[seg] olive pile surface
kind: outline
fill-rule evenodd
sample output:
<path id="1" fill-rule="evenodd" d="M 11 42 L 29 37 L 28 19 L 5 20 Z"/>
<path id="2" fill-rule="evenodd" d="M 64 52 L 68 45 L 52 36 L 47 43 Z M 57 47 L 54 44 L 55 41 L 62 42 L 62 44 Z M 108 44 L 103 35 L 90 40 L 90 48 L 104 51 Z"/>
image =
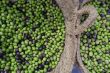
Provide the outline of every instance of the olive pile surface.
<path id="1" fill-rule="evenodd" d="M 94 25 L 88 29 L 83 33 L 81 37 L 80 47 L 81 51 L 80 49 L 82 60 L 83 62 L 86 67 L 90 72 L 91 73 L 110 73 L 110 0 L 93 0 L 86 5 L 92 5 L 96 7 L 98 14 L 98 16 L 96 20 L 95 21 Z"/>
<path id="2" fill-rule="evenodd" d="M 65 29 L 64 19 L 63 15 L 61 11 L 54 0 L 11 0 L 0 0 L 0 73 L 14 73 L 18 72 L 25 73 L 46 73 L 52 71 L 57 65 L 59 61 L 64 48 Z"/>

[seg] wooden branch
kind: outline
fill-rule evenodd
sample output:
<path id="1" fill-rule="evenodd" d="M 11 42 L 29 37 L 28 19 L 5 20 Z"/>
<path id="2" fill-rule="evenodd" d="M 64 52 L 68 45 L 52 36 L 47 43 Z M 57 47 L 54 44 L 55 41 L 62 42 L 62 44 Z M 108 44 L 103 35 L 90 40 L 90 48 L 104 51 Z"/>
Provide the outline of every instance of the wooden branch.
<path id="1" fill-rule="evenodd" d="M 98 14 L 97 13 L 96 9 L 94 7 L 90 6 L 84 6 L 82 9 L 78 10 L 77 14 L 81 16 L 83 14 L 87 14 L 85 13 L 89 14 L 89 17 L 84 21 L 85 22 L 78 26 L 78 27 L 73 33 L 77 35 L 78 34 L 80 34 L 84 32 L 87 28 L 91 26 L 93 22 L 96 18 Z"/>
<path id="2" fill-rule="evenodd" d="M 49 73 L 71 73 L 73 68 L 73 65 L 75 62 L 77 58 L 79 63 L 80 61 L 81 61 L 79 57 L 80 57 L 80 51 L 78 50 L 79 48 L 79 44 L 80 46 L 79 42 L 81 41 L 79 41 L 80 39 L 75 36 L 79 35 L 77 36 L 80 37 L 79 34 L 81 34 L 86 28 L 87 30 L 87 26 L 88 28 L 93 21 L 94 21 L 97 15 L 95 8 L 90 6 L 91 7 L 87 6 L 83 7 L 81 10 L 77 10 L 79 9 L 79 0 L 56 0 L 63 13 L 65 20 L 66 31 L 65 44 L 64 50 L 61 56 L 60 61 L 55 69 L 51 72 Z M 89 13 L 89 16 L 85 22 L 81 25 L 79 25 L 79 20 L 78 16 L 82 15 L 83 14 L 85 13 Z M 83 65 L 82 62 L 78 64 L 82 64 L 79 66 L 83 69 L 84 69 L 82 66 Z M 96 16 L 94 16 L 95 14 Z M 85 71 L 87 69 L 84 70 Z"/>

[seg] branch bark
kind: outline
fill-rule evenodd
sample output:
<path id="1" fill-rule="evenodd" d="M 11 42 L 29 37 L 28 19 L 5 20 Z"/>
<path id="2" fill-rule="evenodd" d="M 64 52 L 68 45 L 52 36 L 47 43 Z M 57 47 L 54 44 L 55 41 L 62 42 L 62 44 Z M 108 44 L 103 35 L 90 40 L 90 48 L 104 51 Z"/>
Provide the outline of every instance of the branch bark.
<path id="1" fill-rule="evenodd" d="M 49 73 L 71 73 L 72 71 L 73 65 L 75 62 L 77 58 L 77 60 L 82 70 L 83 69 L 84 69 L 83 72 L 86 73 L 86 71 L 87 71 L 82 62 L 80 56 L 80 52 L 79 50 L 80 46 L 79 48 L 80 42 L 80 34 L 86 29 L 90 26 L 95 19 L 97 15 L 97 13 L 94 7 L 90 6 L 86 6 L 80 9 L 79 8 L 79 0 L 56 0 L 56 1 L 58 4 L 63 13 L 65 20 L 66 31 L 65 44 L 64 50 L 61 56 L 60 61 L 55 69 L 51 72 Z M 88 12 L 89 16 L 86 20 L 82 25 L 78 25 L 80 24 L 80 21 L 78 17 L 83 14 Z"/>

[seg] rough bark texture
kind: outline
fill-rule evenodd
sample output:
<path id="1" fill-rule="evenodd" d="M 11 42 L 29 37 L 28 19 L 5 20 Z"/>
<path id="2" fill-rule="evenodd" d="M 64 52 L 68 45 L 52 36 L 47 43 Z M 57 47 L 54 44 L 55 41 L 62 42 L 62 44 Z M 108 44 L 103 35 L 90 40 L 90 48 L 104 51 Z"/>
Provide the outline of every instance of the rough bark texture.
<path id="1" fill-rule="evenodd" d="M 87 2 L 91 0 L 85 0 L 83 3 L 83 5 L 82 4 L 80 8 L 79 3 L 80 5 L 79 0 L 56 0 L 56 1 L 61 9 L 63 13 L 65 20 L 66 30 L 65 45 L 63 53 L 62 53 L 60 61 L 56 68 L 51 72 L 49 73 L 71 73 L 73 66 L 73 65 L 77 59 L 77 61 L 80 67 L 84 73 L 88 73 L 88 71 L 84 66 L 81 59 L 80 54 L 80 35 L 83 31 L 84 33 L 84 30 L 91 26 L 91 25 L 97 16 L 97 13 L 94 7 L 90 6 L 84 6 L 84 7 L 82 6 Z M 81 26 L 80 24 L 80 17 L 83 13 L 84 14 L 87 13 L 89 14 L 89 16 L 82 24 Z"/>

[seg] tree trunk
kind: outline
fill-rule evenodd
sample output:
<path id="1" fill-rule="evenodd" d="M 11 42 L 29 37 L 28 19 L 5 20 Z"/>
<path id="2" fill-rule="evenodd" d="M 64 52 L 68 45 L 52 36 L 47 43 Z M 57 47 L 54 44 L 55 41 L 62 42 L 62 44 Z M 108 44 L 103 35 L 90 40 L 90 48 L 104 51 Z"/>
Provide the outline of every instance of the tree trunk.
<path id="1" fill-rule="evenodd" d="M 65 44 L 64 50 L 61 56 L 60 61 L 55 69 L 51 72 L 49 73 L 70 73 L 72 72 L 73 64 L 77 61 L 80 67 L 84 73 L 88 73 L 87 69 L 84 66 L 80 57 L 80 34 L 91 25 L 96 18 L 97 17 L 97 13 L 94 7 L 90 6 L 84 6 L 83 8 L 83 5 L 87 2 L 91 0 L 85 0 L 82 4 L 80 8 L 79 4 L 80 4 L 79 0 L 56 0 L 56 1 L 61 9 L 63 13 L 65 20 L 66 31 Z M 81 26 L 80 24 L 80 17 L 82 14 L 86 14 L 85 13 L 89 14 L 89 16 L 82 24 Z"/>

